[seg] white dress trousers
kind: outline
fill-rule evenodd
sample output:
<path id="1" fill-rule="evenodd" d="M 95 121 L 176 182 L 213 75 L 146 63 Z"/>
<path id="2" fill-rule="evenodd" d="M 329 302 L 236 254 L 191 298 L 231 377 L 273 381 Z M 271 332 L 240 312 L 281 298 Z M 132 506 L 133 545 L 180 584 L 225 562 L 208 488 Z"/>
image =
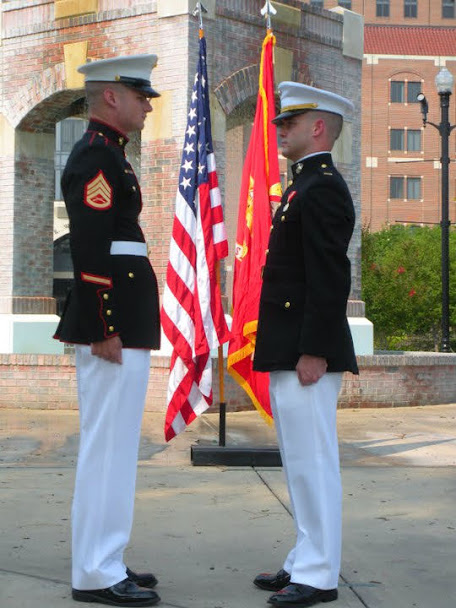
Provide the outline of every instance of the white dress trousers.
<path id="1" fill-rule="evenodd" d="M 296 530 L 296 544 L 287 557 L 282 568 L 291 575 L 291 582 L 304 584 L 324 590 L 337 588 L 341 557 L 341 508 L 342 496 L 336 419 L 337 401 L 342 381 L 342 373 L 326 373 L 315 385 L 302 386 L 295 371 L 270 371 L 270 391 L 271 405 L 276 427 L 278 442 L 287 483 Z"/>
<path id="2" fill-rule="evenodd" d="M 130 537 L 133 517 L 137 463 L 141 425 L 150 367 L 150 351 L 143 349 L 122 349 L 122 365 L 108 362 L 91 354 L 89 346 L 75 345 L 80 421 L 80 442 L 72 510 L 72 585 L 74 589 L 83 590 L 107 588 L 126 578 L 126 567 L 123 561 L 123 554 Z"/>

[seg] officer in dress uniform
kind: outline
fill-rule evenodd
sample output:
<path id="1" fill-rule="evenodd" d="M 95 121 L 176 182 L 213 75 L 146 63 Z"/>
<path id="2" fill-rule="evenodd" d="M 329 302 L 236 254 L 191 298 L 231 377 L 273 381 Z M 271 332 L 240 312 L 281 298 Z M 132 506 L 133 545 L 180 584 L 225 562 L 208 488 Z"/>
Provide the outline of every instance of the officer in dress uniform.
<path id="1" fill-rule="evenodd" d="M 85 76 L 90 121 L 86 133 L 72 150 L 62 177 L 62 189 L 70 222 L 70 241 L 74 272 L 74 286 L 68 297 L 55 337 L 62 341 L 75 344 L 80 420 L 80 443 L 72 511 L 72 596 L 74 600 L 121 606 L 151 606 L 161 600 L 153 588 L 158 581 L 153 574 L 137 574 L 126 567 L 122 558 L 132 528 L 137 461 L 141 424 L 150 367 L 150 349 L 159 349 L 160 334 L 157 280 L 147 256 L 147 247 L 138 220 L 142 205 L 140 186 L 125 152 L 129 132 L 142 129 L 147 115 L 153 109 L 149 99 L 160 95 L 151 87 L 150 74 L 158 58 L 154 55 L 137 55 L 101 60 L 83 65 L 79 69 Z"/>
<path id="2" fill-rule="evenodd" d="M 275 574 L 259 574 L 254 581 L 255 586 L 275 592 L 268 601 L 275 606 L 307 606 L 336 599 L 341 553 L 341 488 L 336 421 L 337 401 L 344 371 L 359 373 L 346 313 L 351 280 L 350 265 L 347 252 L 355 221 L 354 206 L 346 183 L 333 164 L 331 150 L 341 131 L 343 119 L 353 107 L 349 100 L 329 92 L 293 82 L 284 82 L 279 85 L 282 112 L 273 120 L 278 126 L 283 155 L 292 161 L 293 181 L 284 194 L 273 221 L 263 277 L 254 363 L 254 370 L 270 373 L 270 399 L 296 527 L 296 544 L 287 557 L 281 570 Z"/>

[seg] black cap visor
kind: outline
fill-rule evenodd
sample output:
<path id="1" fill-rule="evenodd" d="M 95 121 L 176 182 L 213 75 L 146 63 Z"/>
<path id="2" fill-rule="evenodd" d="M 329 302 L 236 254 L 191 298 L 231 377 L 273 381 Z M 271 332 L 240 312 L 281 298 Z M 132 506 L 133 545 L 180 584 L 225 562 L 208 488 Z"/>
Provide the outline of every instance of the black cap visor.
<path id="1" fill-rule="evenodd" d="M 291 110 L 281 113 L 271 120 L 272 123 L 276 125 L 280 125 L 283 120 L 290 118 L 294 116 L 308 112 L 311 109 L 307 108 L 306 109 L 296 110 Z"/>
<path id="2" fill-rule="evenodd" d="M 150 98 L 155 98 L 160 97 L 160 94 L 152 88 L 151 83 L 149 80 L 142 79 L 122 76 L 120 76 L 115 80 L 119 83 L 132 88 L 142 93 L 146 96 Z"/>

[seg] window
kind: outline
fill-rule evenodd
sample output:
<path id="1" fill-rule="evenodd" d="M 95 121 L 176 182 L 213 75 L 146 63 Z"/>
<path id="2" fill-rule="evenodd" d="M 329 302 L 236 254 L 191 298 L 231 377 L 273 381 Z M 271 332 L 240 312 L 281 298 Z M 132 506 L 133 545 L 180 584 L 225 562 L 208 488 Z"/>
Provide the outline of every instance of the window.
<path id="1" fill-rule="evenodd" d="M 390 150 L 404 150 L 404 129 L 390 129 Z"/>
<path id="2" fill-rule="evenodd" d="M 408 129 L 407 132 L 407 149 L 410 153 L 410 151 L 421 151 L 421 130 L 416 130 Z"/>
<path id="3" fill-rule="evenodd" d="M 324 1 L 322 0 L 310 0 L 310 5 L 322 8 L 324 7 Z"/>
<path id="4" fill-rule="evenodd" d="M 389 17 L 390 11 L 390 0 L 376 0 L 376 16 L 379 17 Z"/>
<path id="5" fill-rule="evenodd" d="M 68 118 L 56 124 L 56 135 L 55 140 L 56 146 L 54 163 L 55 171 L 55 200 L 64 200 L 61 192 L 60 181 L 62 173 L 74 144 L 81 138 L 87 127 L 87 121 L 75 118 Z"/>
<path id="6" fill-rule="evenodd" d="M 421 199 L 421 177 L 407 177 L 407 199 Z"/>
<path id="7" fill-rule="evenodd" d="M 396 177 L 390 176 L 390 199 L 404 199 L 404 186 L 406 181 L 406 199 L 413 200 L 421 199 L 421 177 Z"/>
<path id="8" fill-rule="evenodd" d="M 390 129 L 390 151 L 421 151 L 421 130 L 406 129 Z"/>
<path id="9" fill-rule="evenodd" d="M 442 18 L 454 18 L 455 16 L 455 0 L 442 0 Z"/>
<path id="10" fill-rule="evenodd" d="M 403 103 L 405 100 L 405 82 L 401 81 L 391 81 L 390 101 L 396 103 Z"/>
<path id="11" fill-rule="evenodd" d="M 351 10 L 352 6 L 352 4 L 351 0 L 338 0 L 338 5 L 344 8 Z"/>
<path id="12" fill-rule="evenodd" d="M 390 177 L 390 199 L 404 199 L 404 177 Z"/>
<path id="13" fill-rule="evenodd" d="M 417 101 L 417 97 L 421 92 L 421 82 L 408 82 L 407 85 L 407 103 L 418 103 Z"/>
<path id="14" fill-rule="evenodd" d="M 405 82 L 407 81 L 391 81 L 390 94 L 390 101 L 393 103 L 417 103 L 417 96 L 421 91 L 421 82 L 415 81 Z"/>
<path id="15" fill-rule="evenodd" d="M 404 17 L 415 18 L 417 17 L 417 0 L 404 0 Z"/>

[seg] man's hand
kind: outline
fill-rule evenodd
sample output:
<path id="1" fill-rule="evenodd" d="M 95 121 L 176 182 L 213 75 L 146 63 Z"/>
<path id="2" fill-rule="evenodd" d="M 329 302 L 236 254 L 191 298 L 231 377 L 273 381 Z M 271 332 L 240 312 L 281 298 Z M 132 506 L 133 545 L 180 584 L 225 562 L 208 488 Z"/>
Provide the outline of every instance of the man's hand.
<path id="1" fill-rule="evenodd" d="M 122 362 L 122 342 L 119 336 L 115 336 L 99 342 L 95 342 L 91 344 L 91 351 L 92 355 L 97 356 L 109 362 L 121 364 Z"/>
<path id="2" fill-rule="evenodd" d="M 303 354 L 300 357 L 296 366 L 299 381 L 301 385 L 308 386 L 315 383 L 326 373 L 327 367 L 327 362 L 325 358 Z"/>

